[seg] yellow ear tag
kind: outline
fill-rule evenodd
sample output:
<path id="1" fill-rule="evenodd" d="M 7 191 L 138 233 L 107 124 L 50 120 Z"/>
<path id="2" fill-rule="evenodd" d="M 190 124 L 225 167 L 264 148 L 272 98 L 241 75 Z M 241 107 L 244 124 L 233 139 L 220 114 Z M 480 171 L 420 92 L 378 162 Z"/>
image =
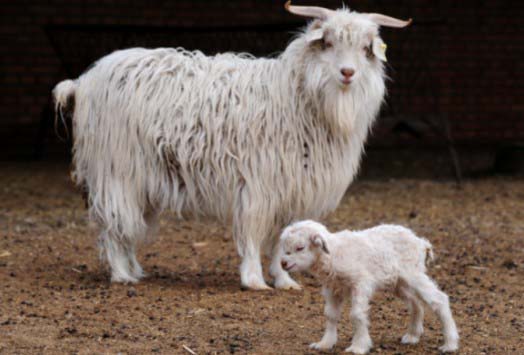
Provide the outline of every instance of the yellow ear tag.
<path id="1" fill-rule="evenodd" d="M 373 41 L 373 52 L 376 57 L 385 62 L 387 62 L 386 52 L 387 48 L 387 45 L 379 38 L 375 38 Z"/>

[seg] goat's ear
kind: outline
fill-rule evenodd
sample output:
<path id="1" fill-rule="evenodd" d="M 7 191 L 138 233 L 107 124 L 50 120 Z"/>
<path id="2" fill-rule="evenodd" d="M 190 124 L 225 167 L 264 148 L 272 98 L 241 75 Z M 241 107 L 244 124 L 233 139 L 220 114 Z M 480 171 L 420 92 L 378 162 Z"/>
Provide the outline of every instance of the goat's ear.
<path id="1" fill-rule="evenodd" d="M 387 62 L 386 52 L 387 46 L 382 40 L 381 38 L 377 37 L 375 37 L 372 44 L 372 50 L 374 55 L 381 60 L 385 62 Z"/>
<path id="2" fill-rule="evenodd" d="M 327 246 L 324 238 L 319 234 L 315 234 L 310 237 L 311 242 L 314 246 L 323 249 L 321 250 L 327 254 L 329 254 L 329 249 L 328 251 Z"/>
<path id="3" fill-rule="evenodd" d="M 317 28 L 319 29 L 314 29 L 309 31 L 306 35 L 306 37 L 305 37 L 307 42 L 310 43 L 320 40 L 324 37 L 324 32 L 322 28 Z"/>

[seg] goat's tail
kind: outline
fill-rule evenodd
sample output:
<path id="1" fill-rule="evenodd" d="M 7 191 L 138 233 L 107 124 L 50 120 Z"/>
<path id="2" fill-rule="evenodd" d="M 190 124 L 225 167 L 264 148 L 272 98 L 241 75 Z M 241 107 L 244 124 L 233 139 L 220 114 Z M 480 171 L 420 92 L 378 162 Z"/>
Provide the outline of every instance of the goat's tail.
<path id="1" fill-rule="evenodd" d="M 433 248 L 432 244 L 426 239 L 423 238 L 423 245 L 425 249 L 425 264 L 428 265 L 434 261 L 435 259 Z"/>
<path id="2" fill-rule="evenodd" d="M 54 101 L 55 111 L 55 131 L 59 137 L 57 128 L 58 122 L 59 117 L 66 131 L 66 135 L 69 136 L 66 121 L 66 117 L 72 117 L 74 112 L 75 102 L 75 94 L 77 87 L 76 81 L 70 80 L 64 80 L 56 85 L 52 92 Z"/>

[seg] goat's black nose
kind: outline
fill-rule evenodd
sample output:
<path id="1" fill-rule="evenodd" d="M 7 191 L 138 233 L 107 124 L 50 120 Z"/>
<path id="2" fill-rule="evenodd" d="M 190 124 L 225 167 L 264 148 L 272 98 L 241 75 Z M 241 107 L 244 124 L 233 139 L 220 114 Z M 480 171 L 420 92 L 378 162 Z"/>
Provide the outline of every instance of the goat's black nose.
<path id="1" fill-rule="evenodd" d="M 349 79 L 350 78 L 355 74 L 355 70 L 354 69 L 346 68 L 342 68 L 340 72 L 344 77 Z"/>
<path id="2" fill-rule="evenodd" d="M 287 262 L 285 261 L 281 261 L 281 264 L 284 269 L 287 267 Z"/>

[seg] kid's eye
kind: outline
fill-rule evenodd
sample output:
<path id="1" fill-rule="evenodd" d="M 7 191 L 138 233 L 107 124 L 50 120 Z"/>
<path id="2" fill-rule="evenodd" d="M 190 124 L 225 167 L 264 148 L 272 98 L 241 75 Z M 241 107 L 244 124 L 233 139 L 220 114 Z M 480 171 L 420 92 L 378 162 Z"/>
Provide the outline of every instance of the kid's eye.
<path id="1" fill-rule="evenodd" d="M 297 252 L 304 250 L 304 247 L 302 246 L 298 247 L 296 249 Z"/>

